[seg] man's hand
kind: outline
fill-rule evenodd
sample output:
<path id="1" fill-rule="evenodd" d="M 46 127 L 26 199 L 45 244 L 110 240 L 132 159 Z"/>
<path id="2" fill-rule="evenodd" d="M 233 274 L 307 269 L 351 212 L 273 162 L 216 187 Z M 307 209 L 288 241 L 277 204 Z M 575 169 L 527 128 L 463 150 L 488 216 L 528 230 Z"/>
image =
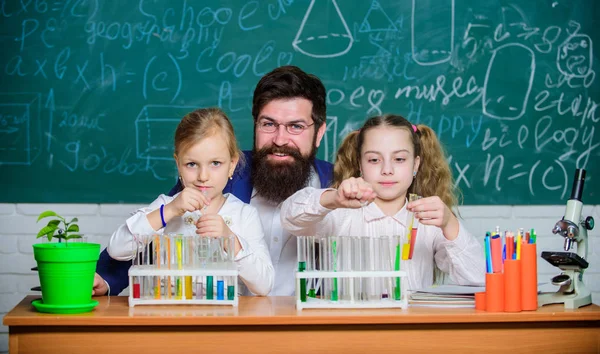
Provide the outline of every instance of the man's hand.
<path id="1" fill-rule="evenodd" d="M 97 273 L 95 273 L 93 286 L 92 293 L 93 296 L 100 296 L 104 295 L 108 292 L 108 288 L 106 283 L 102 277 Z"/>

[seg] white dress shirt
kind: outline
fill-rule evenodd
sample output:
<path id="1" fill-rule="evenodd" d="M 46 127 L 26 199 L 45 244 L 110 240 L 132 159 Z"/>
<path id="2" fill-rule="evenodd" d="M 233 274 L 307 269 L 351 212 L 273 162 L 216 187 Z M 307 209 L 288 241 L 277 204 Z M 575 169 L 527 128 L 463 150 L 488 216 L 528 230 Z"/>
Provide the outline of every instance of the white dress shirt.
<path id="1" fill-rule="evenodd" d="M 295 238 L 288 232 L 282 228 L 280 215 L 281 209 L 281 203 L 275 204 L 266 200 L 260 196 L 253 189 L 250 205 L 254 206 L 258 211 L 265 234 L 265 240 L 267 244 L 275 270 L 275 281 L 274 286 L 269 296 L 291 296 L 295 294 L 295 272 L 297 268 L 297 243 Z M 308 186 L 319 188 L 321 184 L 318 175 L 315 170 L 311 166 L 311 174 L 309 178 Z"/>
<path id="2" fill-rule="evenodd" d="M 232 194 L 224 194 L 226 200 L 218 213 L 226 222 L 239 241 L 241 249 L 234 259 L 238 267 L 239 276 L 246 288 L 240 286 L 240 294 L 250 296 L 249 292 L 259 295 L 267 295 L 273 287 L 274 277 L 274 270 L 265 241 L 261 223 L 256 209 L 252 206 L 244 203 Z M 196 225 L 185 223 L 185 218 L 192 217 L 195 221 L 199 218 L 201 211 L 196 211 L 192 213 L 187 212 L 181 217 L 171 219 L 165 228 L 155 231 L 150 224 L 146 215 L 154 210 L 158 209 L 161 205 L 170 203 L 178 194 L 172 197 L 161 194 L 158 198 L 147 207 L 139 209 L 116 230 L 111 237 L 107 249 L 108 253 L 114 260 L 125 261 L 133 259 L 134 235 L 168 234 L 173 233 L 188 235 L 196 235 Z"/>
<path id="3" fill-rule="evenodd" d="M 321 194 L 327 189 L 308 188 L 299 191 L 285 201 L 281 208 L 282 226 L 293 234 L 299 236 L 363 236 L 386 235 L 406 235 L 408 211 L 405 206 L 393 216 L 386 216 L 374 202 L 362 208 L 356 209 L 341 208 L 333 210 L 323 207 L 320 203 Z M 419 224 L 412 260 L 401 260 L 401 269 L 407 271 L 408 290 L 414 290 L 423 288 L 433 284 L 435 264 L 441 270 L 449 275 L 453 282 L 462 285 L 483 285 L 485 281 L 485 264 L 483 248 L 479 243 L 466 229 L 459 220 L 459 235 L 454 241 L 448 241 L 439 227 Z"/>

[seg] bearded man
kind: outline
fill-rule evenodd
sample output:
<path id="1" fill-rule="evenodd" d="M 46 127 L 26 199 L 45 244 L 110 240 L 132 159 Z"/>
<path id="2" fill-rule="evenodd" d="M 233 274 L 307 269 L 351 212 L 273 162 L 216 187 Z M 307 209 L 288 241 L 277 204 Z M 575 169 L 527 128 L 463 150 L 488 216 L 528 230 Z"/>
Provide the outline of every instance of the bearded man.
<path id="1" fill-rule="evenodd" d="M 282 229 L 280 219 L 280 207 L 282 202 L 297 191 L 305 187 L 325 188 L 330 185 L 333 175 L 333 168 L 330 163 L 316 159 L 316 153 L 326 129 L 326 94 L 324 86 L 318 77 L 308 74 L 294 66 L 284 66 L 275 69 L 261 78 L 254 91 L 252 112 L 254 123 L 254 142 L 253 151 L 244 151 L 245 163 L 238 164 L 238 168 L 222 193 L 231 193 L 241 200 L 257 207 L 275 271 L 275 284 L 269 296 L 290 296 L 295 294 L 295 281 L 294 272 L 297 266 L 297 243 L 295 237 Z M 93 295 L 118 294 L 128 286 L 127 271 L 131 263 L 112 260 L 105 249 L 101 254 L 94 283 Z M 183 189 L 178 181 L 169 194 L 174 195 Z"/>

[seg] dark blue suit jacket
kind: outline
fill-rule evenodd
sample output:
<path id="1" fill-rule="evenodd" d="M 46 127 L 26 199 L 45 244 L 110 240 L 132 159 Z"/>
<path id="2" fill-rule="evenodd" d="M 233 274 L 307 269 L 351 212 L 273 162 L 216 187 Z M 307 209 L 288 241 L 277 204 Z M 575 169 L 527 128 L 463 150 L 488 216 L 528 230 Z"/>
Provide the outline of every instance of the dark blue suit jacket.
<path id="1" fill-rule="evenodd" d="M 131 264 L 131 261 L 118 261 L 111 258 L 108 254 L 105 248 L 101 253 L 97 265 L 96 272 L 109 284 L 112 295 L 117 295 L 129 285 L 128 274 L 128 270 Z M 222 193 L 231 193 L 244 202 L 249 204 L 253 188 L 251 181 L 251 177 L 252 155 L 250 151 L 244 151 L 246 161 L 244 165 L 237 168 L 232 180 L 228 182 Z M 320 180 L 322 188 L 326 188 L 331 184 L 333 177 L 333 167 L 331 163 L 320 160 L 315 160 L 314 166 Z M 179 180 L 169 193 L 172 196 L 181 191 L 182 187 Z"/>

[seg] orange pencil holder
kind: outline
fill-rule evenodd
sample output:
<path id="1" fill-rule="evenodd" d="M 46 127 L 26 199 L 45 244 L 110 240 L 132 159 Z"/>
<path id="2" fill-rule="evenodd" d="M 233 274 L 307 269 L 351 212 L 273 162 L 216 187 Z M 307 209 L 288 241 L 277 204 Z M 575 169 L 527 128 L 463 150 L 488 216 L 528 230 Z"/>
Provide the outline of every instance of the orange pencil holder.
<path id="1" fill-rule="evenodd" d="M 503 312 L 505 307 L 505 277 L 504 273 L 486 273 L 486 311 L 491 312 Z"/>
<path id="2" fill-rule="evenodd" d="M 504 311 L 509 312 L 520 312 L 522 309 L 521 300 L 522 302 L 521 279 L 521 260 L 512 260 L 506 259 L 504 262 L 505 286 L 504 290 Z"/>
<path id="3" fill-rule="evenodd" d="M 529 311 L 534 311 L 538 309 L 537 296 L 537 255 L 536 244 L 523 243 L 521 247 L 521 304 L 522 310 Z"/>
<path id="4" fill-rule="evenodd" d="M 475 296 L 475 309 L 478 310 L 485 311 L 486 309 L 486 292 L 478 292 L 474 294 Z"/>

